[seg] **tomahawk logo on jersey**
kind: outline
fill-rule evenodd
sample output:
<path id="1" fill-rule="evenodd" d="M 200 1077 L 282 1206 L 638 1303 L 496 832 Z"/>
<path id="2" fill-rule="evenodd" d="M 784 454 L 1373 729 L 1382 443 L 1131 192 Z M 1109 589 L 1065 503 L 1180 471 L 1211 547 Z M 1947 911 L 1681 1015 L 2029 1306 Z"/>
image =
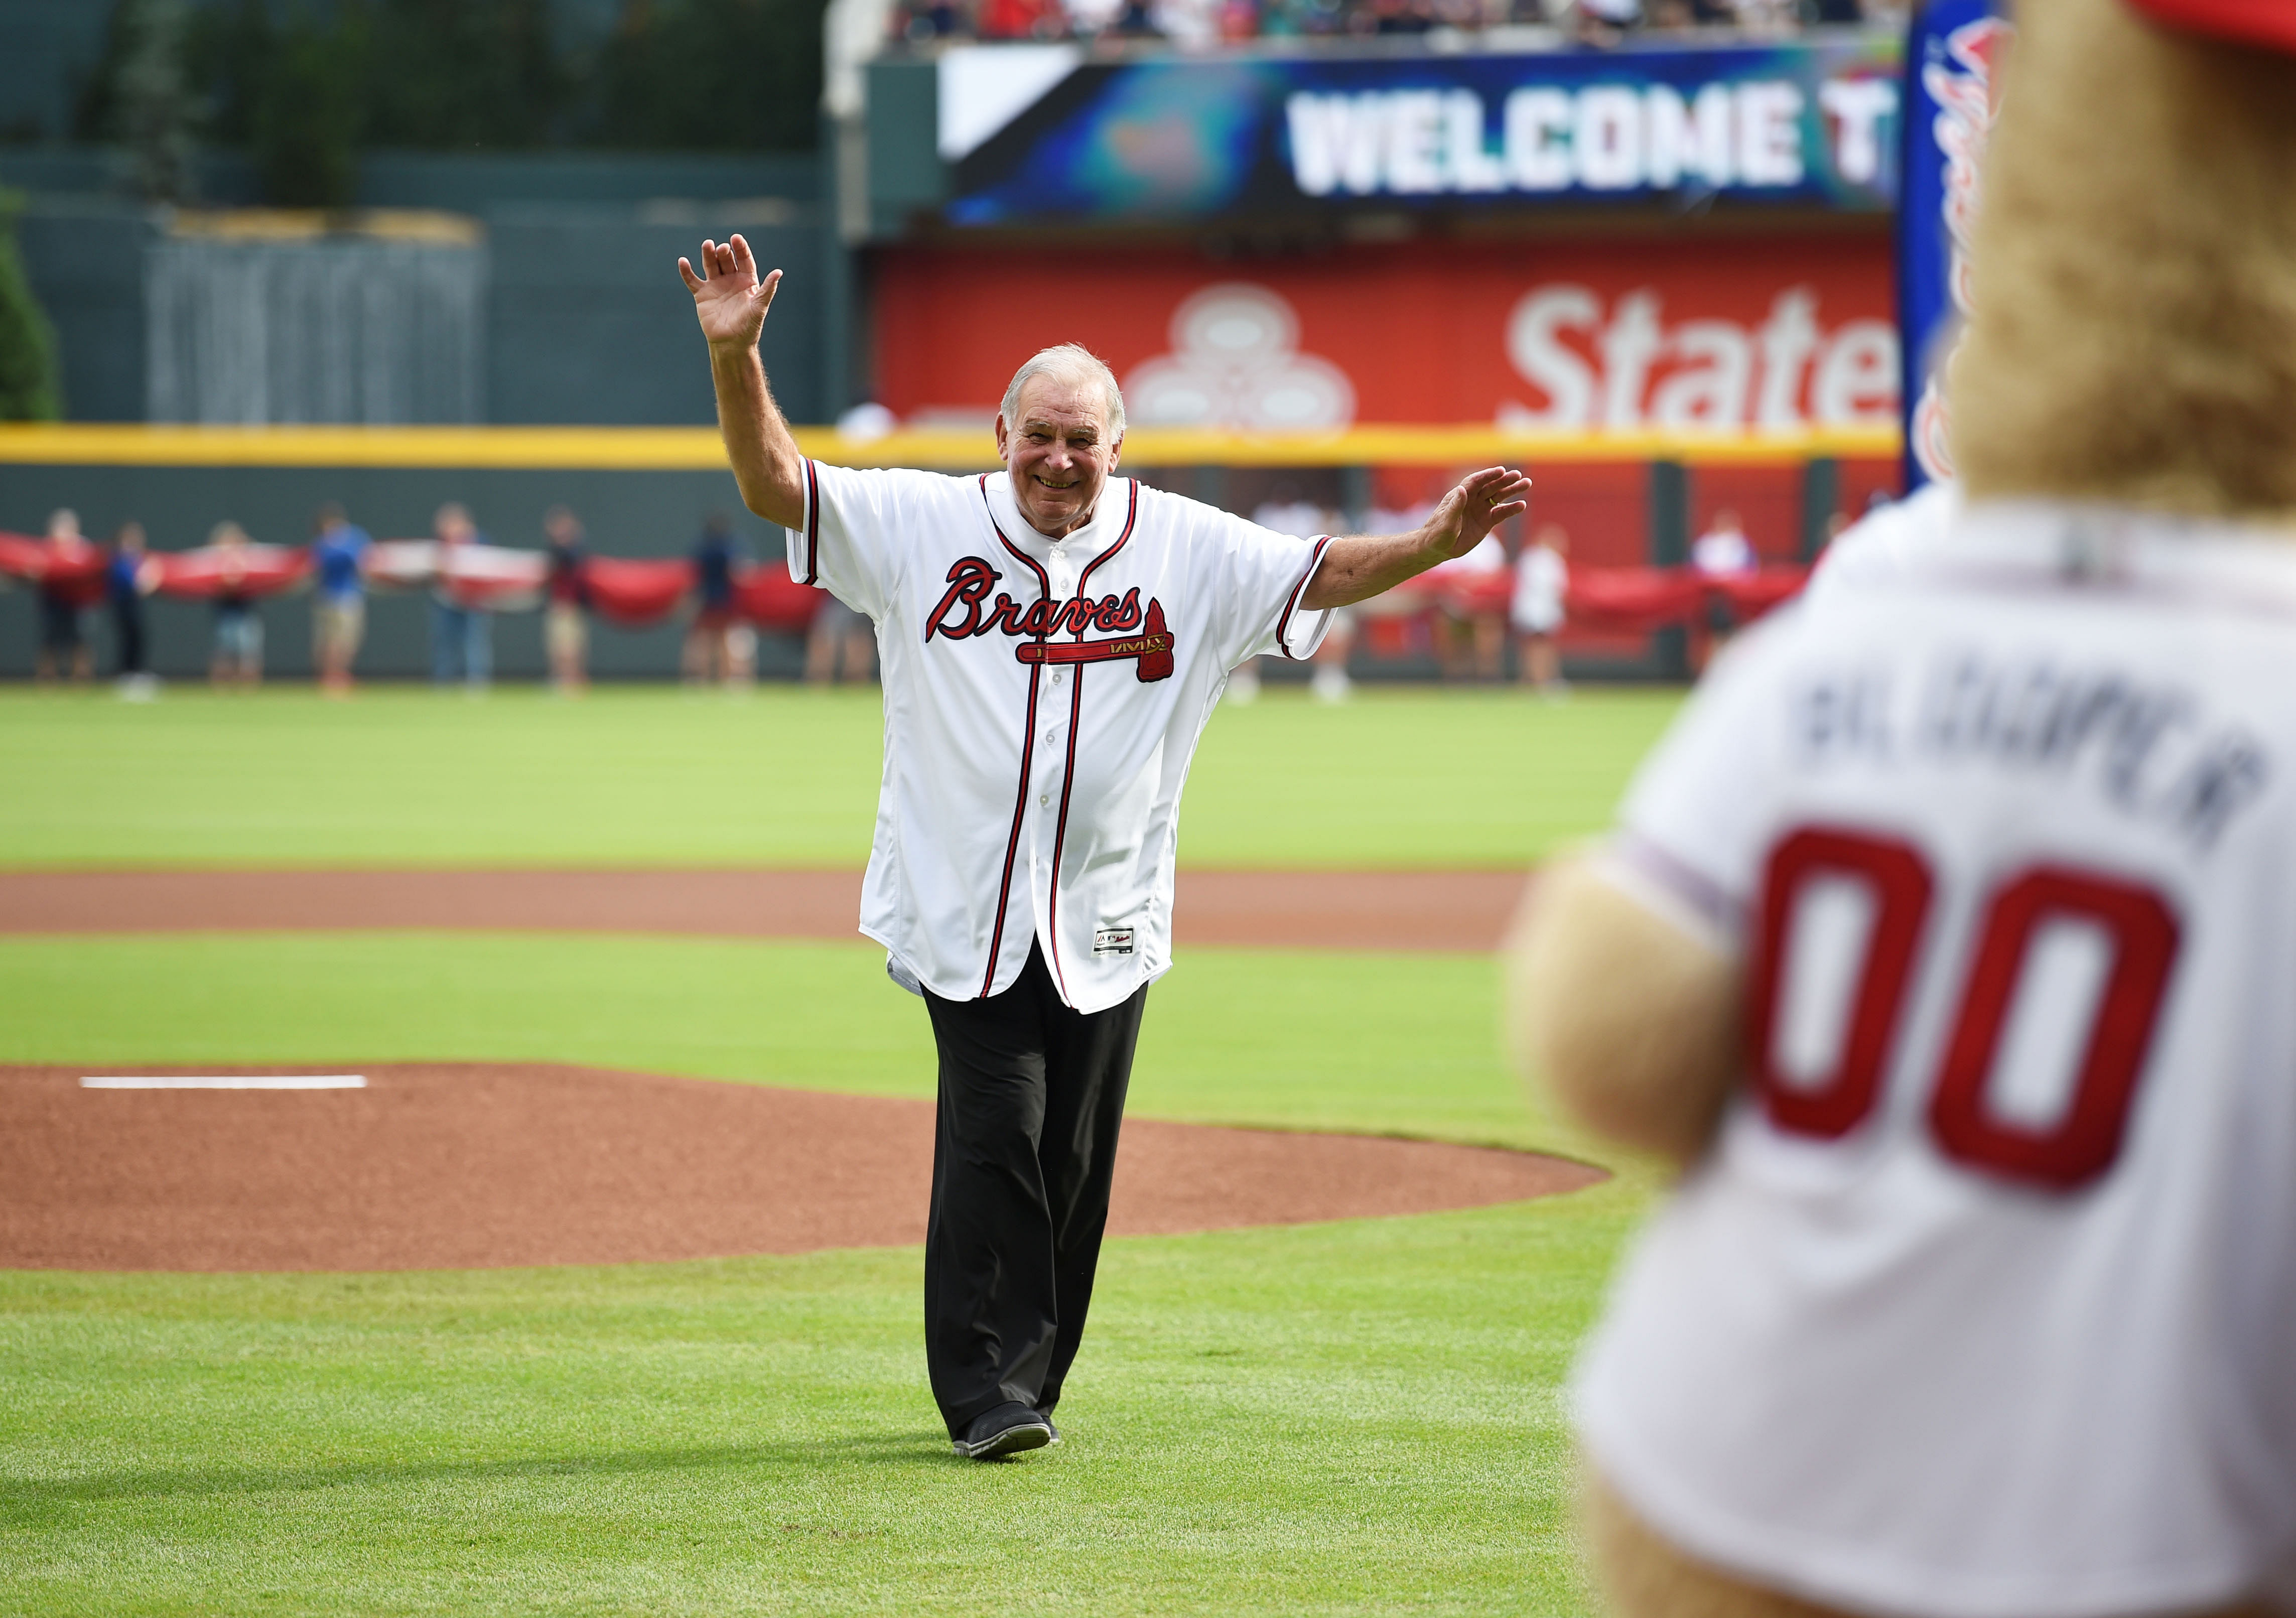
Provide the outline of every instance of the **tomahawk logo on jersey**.
<path id="1" fill-rule="evenodd" d="M 1114 1006 L 1168 967 L 1171 858 L 1185 768 L 1231 668 L 1258 654 L 1309 655 L 1327 618 L 1298 606 L 1328 540 L 1303 541 L 1128 480 L 1110 480 L 1089 524 L 1057 540 L 1037 532 L 1016 508 L 1008 478 L 856 471 L 808 464 L 806 527 L 790 533 L 791 569 L 875 620 L 887 695 L 885 771 L 877 833 L 864 890 L 862 932 L 887 946 L 897 972 L 948 999 L 971 999 L 1008 988 L 1039 940 L 1064 1003 L 1083 1013 Z"/>
<path id="2" fill-rule="evenodd" d="M 1668 1539 L 1724 1566 L 1841 1605 L 1967 1616 L 2199 1608 L 2259 1588 L 2296 1540 L 2296 555 L 2287 543 L 2162 519 L 2021 505 L 1962 512 L 1937 499 L 1886 564 L 1852 571 L 1734 646 L 1635 786 L 1609 860 L 1620 883 L 1702 927 L 1746 962 L 1749 1082 L 1710 1154 L 1646 1234 L 1580 1371 L 1581 1429 L 1602 1474 Z"/>

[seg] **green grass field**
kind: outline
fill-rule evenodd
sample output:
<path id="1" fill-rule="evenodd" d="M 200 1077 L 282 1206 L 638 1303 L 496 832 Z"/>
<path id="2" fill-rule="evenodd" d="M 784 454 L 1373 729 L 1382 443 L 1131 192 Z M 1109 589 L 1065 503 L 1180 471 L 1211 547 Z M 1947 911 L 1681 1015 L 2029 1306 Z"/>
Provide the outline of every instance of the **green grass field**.
<path id="1" fill-rule="evenodd" d="M 422 689 L 376 689 L 340 706 L 288 686 L 236 700 L 173 690 L 152 706 L 122 705 L 105 694 L 62 695 L 0 690 L 0 738 L 9 789 L 0 795 L 0 866 L 717 866 L 852 867 L 867 858 L 882 752 L 878 702 L 872 691 L 763 687 L 747 699 L 642 688 L 601 691 L 578 704 L 514 687 L 478 702 Z M 1604 823 L 1628 771 L 1675 710 L 1671 691 L 1589 692 L 1555 705 L 1516 693 L 1371 692 L 1345 707 L 1321 707 L 1273 687 L 1260 704 L 1218 713 L 1193 769 L 1184 803 L 1182 858 L 1192 865 L 1235 868 L 1455 868 L 1521 866 Z"/>
<path id="2" fill-rule="evenodd" d="M 1651 1181 L 1633 1170 L 1575 1197 L 1464 1213 L 1111 1243 L 1057 1449 L 1020 1465 L 980 1468 L 949 1458 L 923 1384 L 914 1249 L 584 1269 L 240 1277 L 0 1272 L 0 1611 L 35 1613 L 1583 1613 L 1588 1606 L 1570 1541 L 1560 1380 Z M 147 710 L 81 698 L 0 694 L 0 863 L 24 865 L 857 864 L 865 848 L 877 748 L 873 701 L 775 691 L 740 702 L 627 691 L 575 706 L 509 692 L 484 703 L 383 692 L 342 710 L 285 691 L 236 703 L 176 694 Z M 541 1058 L 870 1093 L 929 1094 L 930 1036 L 867 946 L 625 937 L 324 933 L 0 940 L 0 1060 L 89 1064 Z M 1186 858 L 1208 866 L 1514 865 L 1599 826 L 1672 697 L 1594 694 L 1569 703 L 1390 693 L 1335 711 L 1278 698 L 1217 719 L 1188 790 Z M 1481 957 L 1194 949 L 1154 991 L 1133 1094 L 1136 1114 L 1587 1149 L 1527 1108 L 1496 1051 L 1494 965 Z"/>

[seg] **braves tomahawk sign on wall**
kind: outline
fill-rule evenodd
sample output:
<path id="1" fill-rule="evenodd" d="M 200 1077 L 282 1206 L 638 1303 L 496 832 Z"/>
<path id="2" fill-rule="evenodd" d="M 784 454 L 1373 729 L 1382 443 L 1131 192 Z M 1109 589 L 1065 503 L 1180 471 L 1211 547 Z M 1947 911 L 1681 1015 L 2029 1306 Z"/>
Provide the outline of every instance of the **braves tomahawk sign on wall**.
<path id="1" fill-rule="evenodd" d="M 1216 266 L 1184 251 L 1071 255 L 1099 294 L 1046 310 L 1010 298 L 1011 259 L 955 249 L 890 252 L 881 277 L 878 397 L 906 421 L 975 425 L 991 419 L 1015 356 L 1059 341 L 1085 342 L 1122 378 L 1132 420 L 1142 424 L 1304 431 L 1366 423 L 1487 423 L 1562 432 L 1684 429 L 1733 432 L 1891 425 L 1898 414 L 1900 370 L 1887 243 L 1860 238 L 1530 246 L 1503 244 L 1365 250 L 1340 257 Z"/>

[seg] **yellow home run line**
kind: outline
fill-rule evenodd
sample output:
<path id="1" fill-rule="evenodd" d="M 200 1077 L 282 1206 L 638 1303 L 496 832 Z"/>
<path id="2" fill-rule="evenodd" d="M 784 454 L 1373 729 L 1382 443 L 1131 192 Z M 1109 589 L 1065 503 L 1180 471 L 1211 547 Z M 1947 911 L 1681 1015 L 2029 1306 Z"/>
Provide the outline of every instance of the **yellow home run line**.
<path id="1" fill-rule="evenodd" d="M 80 1079 L 80 1087 L 94 1089 L 176 1089 L 298 1090 L 366 1088 L 366 1080 L 362 1075 L 232 1075 L 228 1076 L 87 1076 Z"/>
<path id="2" fill-rule="evenodd" d="M 234 428 L 74 423 L 0 425 L 0 464 L 59 465 L 365 468 L 368 467 L 720 471 L 727 465 L 716 429 L 477 426 Z M 1787 465 L 1816 458 L 1891 458 L 1900 452 L 1895 428 L 1810 428 L 1769 434 L 1651 431 L 1587 433 L 1516 432 L 1472 423 L 1449 426 L 1368 426 L 1332 432 L 1242 434 L 1196 429 L 1136 428 L 1128 435 L 1123 460 L 1134 466 L 1218 465 L 1304 466 L 1627 463 L 1665 459 L 1696 464 Z M 827 463 L 855 466 L 915 466 L 953 471 L 986 469 L 997 464 L 992 437 L 983 431 L 906 429 L 868 441 L 848 439 L 831 427 L 797 429 L 804 453 Z"/>

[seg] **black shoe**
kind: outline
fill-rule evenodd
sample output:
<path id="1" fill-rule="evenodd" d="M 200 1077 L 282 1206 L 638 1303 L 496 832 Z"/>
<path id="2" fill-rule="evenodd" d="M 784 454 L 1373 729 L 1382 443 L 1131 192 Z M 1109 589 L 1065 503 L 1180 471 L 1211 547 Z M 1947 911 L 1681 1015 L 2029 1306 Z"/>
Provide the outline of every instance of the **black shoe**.
<path id="1" fill-rule="evenodd" d="M 1041 1410 L 1037 1412 L 1039 1419 L 1043 1421 L 1050 1435 L 1047 1443 L 1051 1445 L 1056 1445 L 1062 1442 L 1062 1434 L 1053 1421 L 1049 1412 Z"/>
<path id="2" fill-rule="evenodd" d="M 1010 1402 L 988 1411 L 970 1425 L 964 1436 L 952 1441 L 955 1454 L 963 1458 L 979 1460 L 997 1458 L 1045 1447 L 1057 1437 L 1048 1420 L 1023 1403 Z"/>

